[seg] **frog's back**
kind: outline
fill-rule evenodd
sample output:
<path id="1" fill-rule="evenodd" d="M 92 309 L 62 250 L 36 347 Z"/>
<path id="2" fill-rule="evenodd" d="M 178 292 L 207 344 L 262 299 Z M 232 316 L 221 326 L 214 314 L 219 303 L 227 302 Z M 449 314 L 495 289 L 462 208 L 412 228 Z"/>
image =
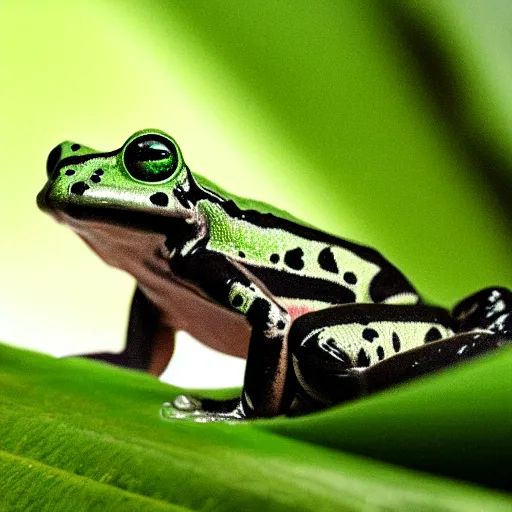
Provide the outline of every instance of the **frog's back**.
<path id="1" fill-rule="evenodd" d="M 219 201 L 198 201 L 197 208 L 208 219 L 209 229 L 208 249 L 221 253 L 236 261 L 257 277 L 288 310 L 292 317 L 328 307 L 334 304 L 383 302 L 406 304 L 416 304 L 419 300 L 417 293 L 401 272 L 375 250 L 322 232 L 297 219 L 286 212 L 265 203 L 245 199 L 229 193 L 202 177 L 196 177 L 199 185 L 219 198 Z"/>
<path id="2" fill-rule="evenodd" d="M 227 201 L 233 201 L 240 210 L 251 211 L 255 211 L 262 214 L 270 214 L 277 218 L 289 221 L 296 224 L 301 225 L 315 229 L 313 226 L 295 217 L 286 211 L 264 202 L 235 195 L 219 186 L 207 178 L 198 174 L 194 173 L 194 177 L 198 184 L 204 189 Z"/>

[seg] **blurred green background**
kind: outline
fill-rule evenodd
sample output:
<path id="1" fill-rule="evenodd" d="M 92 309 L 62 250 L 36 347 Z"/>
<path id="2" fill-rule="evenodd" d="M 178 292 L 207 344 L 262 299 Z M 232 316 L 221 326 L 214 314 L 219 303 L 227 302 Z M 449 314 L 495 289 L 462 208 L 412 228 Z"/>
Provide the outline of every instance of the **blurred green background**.
<path id="1" fill-rule="evenodd" d="M 0 171 L 1 258 L 0 273 L 0 340 L 56 354 L 121 347 L 133 281 L 129 277 L 107 267 L 70 232 L 36 210 L 35 197 L 45 181 L 44 163 L 50 148 L 68 138 L 105 151 L 119 147 L 133 131 L 151 126 L 166 130 L 176 138 L 190 167 L 234 193 L 267 201 L 331 233 L 376 247 L 405 272 L 429 301 L 449 306 L 470 292 L 490 284 L 512 285 L 512 214 L 509 203 L 512 184 L 512 3 L 507 0 L 453 0 L 449 2 L 352 1 L 320 0 L 313 2 L 211 0 L 207 2 L 108 0 L 0 3 Z M 206 382 L 187 381 L 185 385 L 229 384 L 209 374 Z M 234 362 L 238 377 L 243 366 Z"/>

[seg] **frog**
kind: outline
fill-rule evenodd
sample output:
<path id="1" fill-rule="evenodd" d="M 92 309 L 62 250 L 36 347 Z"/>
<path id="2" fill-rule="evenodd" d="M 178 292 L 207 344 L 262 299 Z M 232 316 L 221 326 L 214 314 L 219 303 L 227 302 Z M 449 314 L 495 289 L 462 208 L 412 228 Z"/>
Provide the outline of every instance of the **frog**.
<path id="1" fill-rule="evenodd" d="M 88 358 L 157 375 L 164 371 L 174 352 L 176 332 L 184 331 L 216 350 L 247 359 L 242 390 L 236 396 L 221 400 L 183 394 L 162 405 L 161 416 L 169 420 L 191 419 L 198 422 L 247 420 L 307 414 L 370 395 L 498 349 L 512 341 L 512 292 L 505 287 L 491 286 L 464 298 L 450 310 L 426 303 L 405 275 L 376 249 L 326 233 L 269 204 L 232 195 L 206 178 L 190 170 L 176 141 L 162 130 L 148 129 L 133 133 L 120 148 L 106 153 L 68 140 L 56 146 L 47 158 L 47 181 L 37 197 L 38 206 L 57 221 L 68 226 L 108 264 L 130 273 L 137 283 L 130 310 L 126 346 L 121 353 L 82 354 Z"/>

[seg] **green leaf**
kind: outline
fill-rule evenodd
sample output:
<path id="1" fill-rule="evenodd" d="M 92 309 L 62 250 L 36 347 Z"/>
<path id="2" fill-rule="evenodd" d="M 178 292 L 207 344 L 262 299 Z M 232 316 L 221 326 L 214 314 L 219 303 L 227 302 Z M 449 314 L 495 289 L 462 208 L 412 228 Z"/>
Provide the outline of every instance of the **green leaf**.
<path id="1" fill-rule="evenodd" d="M 453 460 L 462 446 L 471 447 L 473 463 L 478 457 L 485 468 L 496 455 L 493 448 L 500 446 L 499 460 L 511 457 L 509 442 L 505 420 L 510 417 L 510 407 L 501 408 L 504 393 L 493 387 L 511 353 L 505 352 L 476 364 L 388 393 L 310 417 L 224 424 L 163 421 L 159 416 L 160 404 L 182 391 L 146 375 L 80 359 L 61 360 L 1 345 L 0 350 L 0 502 L 10 510 L 166 510 L 414 510 L 506 511 L 512 508 L 512 497 L 500 492 L 380 462 L 376 458 L 390 459 L 395 450 L 412 452 L 410 456 L 396 455 L 395 462 L 414 467 L 421 466 L 421 453 L 436 460 L 438 474 L 448 473 L 459 465 Z M 473 400 L 461 401 L 457 391 L 440 396 L 477 372 L 481 373 L 478 386 L 465 391 Z M 477 417 L 485 411 L 487 429 L 480 429 L 481 423 L 467 425 L 467 416 Z M 381 442 L 387 430 L 396 442 L 383 449 Z M 498 466 L 494 471 L 497 485 L 507 483 Z M 449 438 L 458 448 L 441 449 L 441 443 Z M 369 458 L 341 451 L 341 448 L 365 453 Z M 434 435 L 441 424 L 447 432 L 443 437 Z M 494 409 L 485 406 L 490 401 L 500 404 Z M 468 477 L 478 481 L 481 472 Z M 425 399 L 425 387 L 429 387 L 429 400 Z M 481 449 L 487 441 L 489 450 Z"/>

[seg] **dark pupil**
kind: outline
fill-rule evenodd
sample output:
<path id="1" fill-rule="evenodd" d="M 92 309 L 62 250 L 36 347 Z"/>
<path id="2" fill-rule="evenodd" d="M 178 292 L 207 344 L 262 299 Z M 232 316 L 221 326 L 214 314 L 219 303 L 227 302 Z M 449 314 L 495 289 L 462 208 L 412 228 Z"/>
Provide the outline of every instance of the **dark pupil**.
<path id="1" fill-rule="evenodd" d="M 153 138 L 149 138 L 145 140 L 134 140 L 127 148 L 124 155 L 125 165 L 129 173 L 136 179 L 147 182 L 157 182 L 162 181 L 170 177 L 176 169 L 178 159 L 177 158 L 176 150 L 170 142 Z"/>

